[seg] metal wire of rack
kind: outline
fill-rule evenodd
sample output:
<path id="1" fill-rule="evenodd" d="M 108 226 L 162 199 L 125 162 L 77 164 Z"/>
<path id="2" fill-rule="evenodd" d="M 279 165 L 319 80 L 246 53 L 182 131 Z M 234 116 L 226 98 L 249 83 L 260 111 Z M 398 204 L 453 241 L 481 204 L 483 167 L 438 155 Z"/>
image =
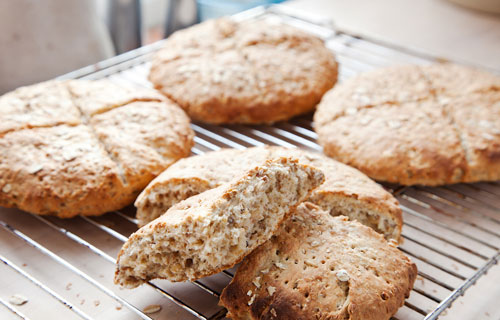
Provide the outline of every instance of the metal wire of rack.
<path id="1" fill-rule="evenodd" d="M 133 206 L 98 217 L 79 217 L 67 220 L 29 214 L 13 209 L 0 208 L 1 276 L 0 317 L 35 318 L 55 315 L 59 318 L 108 319 L 223 319 L 226 311 L 217 305 L 220 292 L 231 279 L 234 269 L 191 283 L 172 283 L 159 279 L 134 290 L 122 290 L 112 283 L 116 255 L 126 238 L 137 229 Z M 500 182 L 452 185 L 436 188 L 387 186 L 399 200 L 404 213 L 403 244 L 399 247 L 418 265 L 419 273 L 413 292 L 393 319 L 435 319 L 459 296 L 500 259 Z M 363 71 L 396 63 L 430 63 L 432 58 L 366 40 L 334 29 L 324 21 L 296 16 L 278 6 L 259 8 L 237 15 L 235 19 L 276 19 L 319 35 L 335 53 L 340 65 L 340 81 Z M 224 147 L 243 148 L 267 144 L 302 148 L 313 151 L 320 151 L 309 115 L 271 126 L 218 126 L 196 123 L 191 126 L 197 132 L 192 153 L 199 154 Z M 146 79 L 151 56 L 163 43 L 159 42 L 68 74 L 61 78 L 107 78 L 122 85 L 152 87 Z M 33 301 L 21 307 L 8 303 L 3 297 L 21 291 Z M 159 304 L 163 308 L 153 315 L 143 312 L 144 306 Z"/>

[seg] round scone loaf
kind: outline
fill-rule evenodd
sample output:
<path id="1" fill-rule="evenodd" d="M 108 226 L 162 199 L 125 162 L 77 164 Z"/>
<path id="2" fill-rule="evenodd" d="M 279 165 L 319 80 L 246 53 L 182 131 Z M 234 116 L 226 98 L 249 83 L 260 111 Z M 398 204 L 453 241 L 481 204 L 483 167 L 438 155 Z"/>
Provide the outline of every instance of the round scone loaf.
<path id="1" fill-rule="evenodd" d="M 77 215 L 96 215 L 121 208 L 131 203 L 142 189 L 155 177 L 177 160 L 190 154 L 194 136 L 189 120 L 183 110 L 154 90 L 127 89 L 106 81 L 69 80 L 65 81 L 51 81 L 17 89 L 0 97 L 0 175 L 0 206 L 14 207 L 37 214 L 49 214 L 67 218 Z"/>
<path id="2" fill-rule="evenodd" d="M 231 282 L 222 292 L 220 302 L 228 311 L 228 317 L 234 319 L 340 319 L 363 320 L 388 320 L 403 304 L 405 299 L 409 296 L 417 275 L 416 265 L 396 248 L 394 241 L 387 242 L 383 237 L 364 225 L 341 216 L 333 217 L 313 204 L 306 202 L 300 205 L 271 239 L 259 247 L 244 259 Z"/>
<path id="3" fill-rule="evenodd" d="M 402 219 L 401 210 L 396 199 L 379 185 L 357 170 L 322 155 L 297 149 L 291 149 L 267 146 L 250 148 L 244 150 L 230 149 L 225 149 L 183 159 L 171 166 L 149 184 L 136 200 L 138 222 L 141 226 L 165 213 L 173 205 L 187 198 L 227 182 L 251 168 L 266 160 L 284 156 L 296 158 L 302 163 L 311 165 L 321 170 L 325 175 L 325 182 L 312 192 L 308 200 L 320 206 L 334 215 L 346 215 L 363 223 L 383 234 L 386 238 L 399 239 L 402 225 Z"/>
<path id="4" fill-rule="evenodd" d="M 319 141 L 326 154 L 340 161 L 357 168 L 373 179 L 406 185 L 440 185 L 464 182 L 491 181 L 500 179 L 500 76 L 453 64 L 435 64 L 422 66 L 411 65 L 390 67 L 362 74 L 346 81 L 325 94 L 315 113 L 314 122 Z"/>
<path id="5" fill-rule="evenodd" d="M 238 22 L 225 18 L 211 20 L 173 34 L 166 42 L 164 48 L 159 51 L 153 61 L 149 78 L 156 88 L 180 105 L 193 120 L 210 123 L 271 123 L 289 118 L 313 110 L 325 92 L 335 84 L 337 77 L 337 64 L 332 53 L 319 38 L 289 26 L 262 21 L 252 21 Z"/>

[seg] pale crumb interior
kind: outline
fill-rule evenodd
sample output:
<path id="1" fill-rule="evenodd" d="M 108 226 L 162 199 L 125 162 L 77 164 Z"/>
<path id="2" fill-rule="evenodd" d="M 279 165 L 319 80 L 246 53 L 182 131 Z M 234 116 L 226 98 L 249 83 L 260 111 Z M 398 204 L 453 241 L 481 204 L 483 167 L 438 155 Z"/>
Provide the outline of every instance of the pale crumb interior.
<path id="1" fill-rule="evenodd" d="M 184 221 L 178 224 L 155 230 L 153 234 L 144 236 L 125 251 L 119 261 L 119 274 L 116 279 L 123 285 L 134 287 L 144 281 L 155 278 L 166 278 L 173 281 L 192 280 L 232 266 L 259 245 L 270 238 L 286 214 L 295 206 L 306 198 L 310 190 L 322 183 L 323 174 L 315 169 L 295 165 L 289 166 L 275 165 L 267 169 L 264 175 L 258 173 L 246 177 L 244 181 L 234 186 L 230 200 L 224 200 L 209 207 L 200 204 L 199 210 L 207 210 L 203 214 L 195 216 L 193 221 Z M 219 188 L 228 188 L 224 185 L 218 188 L 210 190 L 200 196 L 210 193 L 216 196 Z"/>
<path id="2" fill-rule="evenodd" d="M 350 220 L 355 220 L 371 228 L 382 235 L 387 239 L 393 239 L 398 240 L 399 234 L 397 223 L 391 216 L 385 215 L 379 212 L 358 206 L 360 205 L 356 201 L 348 198 L 331 196 L 318 199 L 313 199 L 312 202 L 318 205 L 323 209 L 329 211 L 332 216 L 344 215 L 349 217 Z"/>
<path id="3" fill-rule="evenodd" d="M 147 196 L 140 198 L 135 204 L 137 211 L 136 215 L 138 220 L 139 227 L 143 226 L 164 214 L 170 207 L 190 197 L 201 193 L 211 188 L 213 188 L 207 184 L 209 183 L 203 184 L 199 182 L 185 183 L 174 181 L 169 181 L 169 182 L 154 187 L 154 191 L 150 192 Z"/>

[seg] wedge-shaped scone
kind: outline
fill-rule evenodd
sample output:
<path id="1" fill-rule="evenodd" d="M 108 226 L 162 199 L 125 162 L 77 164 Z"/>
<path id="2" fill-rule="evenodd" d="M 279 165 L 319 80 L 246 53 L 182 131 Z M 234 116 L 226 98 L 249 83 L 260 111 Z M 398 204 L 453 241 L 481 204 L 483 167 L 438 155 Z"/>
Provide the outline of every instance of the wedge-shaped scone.
<path id="1" fill-rule="evenodd" d="M 417 268 L 405 255 L 396 248 L 394 241 L 389 242 L 371 229 L 355 221 L 350 221 L 344 216 L 333 217 L 313 204 L 306 202 L 301 204 L 280 229 L 278 233 L 244 259 L 231 283 L 222 292 L 220 303 L 228 309 L 228 316 L 233 319 L 328 319 L 373 320 L 389 319 L 403 303 L 410 293 L 417 274 Z"/>
<path id="2" fill-rule="evenodd" d="M 395 198 L 379 185 L 357 170 L 347 166 L 321 154 L 294 149 L 267 146 L 263 147 L 249 148 L 244 150 L 226 149 L 180 160 L 166 170 L 148 185 L 136 200 L 137 216 L 140 226 L 144 225 L 167 211 L 169 207 L 189 197 L 227 182 L 268 159 L 284 156 L 297 158 L 302 163 L 314 166 L 321 170 L 325 175 L 325 181 L 321 186 L 314 190 L 308 200 L 329 211 L 333 215 L 342 214 L 359 221 L 390 238 L 398 240 L 400 236 L 402 223 L 401 211 Z"/>
<path id="3" fill-rule="evenodd" d="M 118 257 L 115 283 L 132 288 L 148 280 L 156 278 L 164 278 L 174 281 L 193 280 L 213 274 L 233 266 L 240 261 L 254 249 L 272 236 L 284 218 L 301 202 L 309 195 L 310 191 L 325 181 L 323 173 L 316 168 L 301 164 L 289 158 L 280 158 L 266 163 L 253 169 L 229 183 L 192 197 L 170 208 L 166 214 L 145 226 L 132 235 L 123 247 Z"/>

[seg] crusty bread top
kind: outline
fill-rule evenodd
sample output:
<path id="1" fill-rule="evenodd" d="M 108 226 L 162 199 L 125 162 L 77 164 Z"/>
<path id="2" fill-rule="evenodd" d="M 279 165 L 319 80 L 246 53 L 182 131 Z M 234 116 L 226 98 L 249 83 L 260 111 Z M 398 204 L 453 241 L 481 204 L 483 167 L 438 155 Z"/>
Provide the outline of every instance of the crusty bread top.
<path id="1" fill-rule="evenodd" d="M 466 96 L 472 93 L 483 93 L 500 90 L 500 77 L 496 75 L 476 69 L 455 64 L 447 63 L 442 64 L 436 64 L 420 66 L 421 69 L 432 86 L 433 93 L 439 96 L 443 94 L 447 96 Z"/>
<path id="2" fill-rule="evenodd" d="M 0 192 L 0 205 L 10 207 L 16 207 L 35 213 L 51 213 L 64 217 L 69 217 L 78 212 L 93 213 L 103 213 L 108 207 L 110 202 L 124 204 L 126 187 L 120 178 L 120 173 L 116 163 L 108 156 L 104 147 L 97 142 L 91 130 L 87 126 L 81 125 L 75 126 L 59 125 L 52 127 L 31 129 L 10 132 L 0 139 L 0 184 L 2 188 Z"/>
<path id="3" fill-rule="evenodd" d="M 150 216 L 152 204 L 161 202 L 162 195 L 174 197 L 174 195 L 164 193 L 175 193 L 173 186 L 177 185 L 185 189 L 196 189 L 192 186 L 199 186 L 201 191 L 212 188 L 226 182 L 259 163 L 278 156 L 289 156 L 298 158 L 302 163 L 313 165 L 323 171 L 325 175 L 325 182 L 311 194 L 310 200 L 326 209 L 339 211 L 331 213 L 340 214 L 344 210 L 340 207 L 332 208 L 332 201 L 326 201 L 328 197 L 337 197 L 341 199 L 351 200 L 349 206 L 356 206 L 379 214 L 394 222 L 393 231 L 386 236 L 390 238 L 399 239 L 402 223 L 401 211 L 397 202 L 393 196 L 379 185 L 357 170 L 322 155 L 297 149 L 291 149 L 265 146 L 245 149 L 246 150 L 225 149 L 183 159 L 179 161 L 166 170 L 148 185 L 135 202 L 138 212 L 139 223 L 143 225 L 155 217 Z M 159 208 L 159 210 L 167 211 L 168 207 Z M 179 201 L 183 199 L 179 198 L 174 200 Z"/>
<path id="4" fill-rule="evenodd" d="M 331 155 L 337 155 L 336 159 L 359 169 L 376 180 L 386 181 L 403 184 L 429 184 L 433 181 L 440 182 L 461 182 L 465 168 L 465 161 L 459 138 L 456 134 L 452 123 L 446 117 L 444 111 L 440 108 L 436 108 L 436 101 L 405 102 L 397 106 L 389 104 L 359 110 L 355 115 L 346 115 L 335 120 L 334 124 L 320 129 L 325 153 Z"/>
<path id="5" fill-rule="evenodd" d="M 180 202 L 170 208 L 166 214 L 151 222 L 134 233 L 124 245 L 118 256 L 115 282 L 128 287 L 134 287 L 148 280 L 156 278 L 164 278 L 174 281 L 194 280 L 219 272 L 236 264 L 258 246 L 269 239 L 275 232 L 285 217 L 301 202 L 306 199 L 310 192 L 324 181 L 324 174 L 316 168 L 301 164 L 291 158 L 279 158 L 267 161 L 229 182 Z"/>
<path id="6" fill-rule="evenodd" d="M 212 123 L 270 123 L 287 119 L 295 115 L 313 110 L 325 92 L 335 84 L 337 77 L 337 66 L 332 52 L 326 48 L 321 40 L 312 35 L 283 24 L 274 24 L 264 20 L 238 22 L 225 18 L 205 22 L 175 33 L 165 42 L 165 47 L 158 52 L 153 61 L 149 78 L 156 88 L 180 105 L 193 120 Z"/>
<path id="7" fill-rule="evenodd" d="M 348 80 L 327 93 L 318 107 L 314 120 L 319 142 L 327 155 L 357 168 L 374 179 L 407 185 L 419 184 L 434 185 L 500 179 L 499 158 L 500 132 L 493 129 L 500 110 L 499 97 L 500 77 L 484 72 L 466 67 L 450 64 L 435 64 L 426 66 L 397 66 L 368 72 Z M 466 126 L 460 119 L 461 114 L 474 114 L 474 122 L 471 118 Z M 471 136 L 483 137 L 481 142 Z"/>
<path id="8" fill-rule="evenodd" d="M 71 217 L 78 214 L 93 215 L 118 209 L 132 202 L 137 194 L 157 175 L 179 158 L 187 156 L 193 143 L 193 135 L 188 118 L 180 108 L 153 90 L 123 88 L 108 81 L 71 80 L 67 81 L 51 81 L 17 89 L 0 97 L 0 153 L 2 159 L 0 166 L 0 205 L 18 208 L 35 213 Z"/>
<path id="9" fill-rule="evenodd" d="M 120 86 L 109 81 L 71 81 L 67 82 L 68 88 L 73 98 L 74 103 L 78 106 L 82 113 L 89 117 L 130 103 L 139 101 L 150 102 L 154 101 L 159 102 L 166 100 L 160 93 L 154 90 L 142 88 L 132 88 Z"/>
<path id="10" fill-rule="evenodd" d="M 464 153 L 465 160 L 467 164 L 465 173 L 462 179 L 465 182 L 474 182 L 480 180 L 496 180 L 500 179 L 500 90 L 492 90 L 485 92 L 480 92 L 455 98 L 445 99 L 441 101 L 446 111 L 450 116 L 458 134 Z"/>
<path id="11" fill-rule="evenodd" d="M 321 126 L 327 124 L 336 119 L 345 115 L 353 115 L 359 109 L 377 105 L 413 101 L 417 101 L 426 98 L 431 94 L 432 86 L 425 75 L 422 71 L 422 67 L 413 65 L 404 65 L 378 69 L 368 72 L 362 73 L 343 82 L 325 94 L 320 105 L 314 120 L 316 126 Z"/>
<path id="12" fill-rule="evenodd" d="M 68 91 L 65 83 L 50 81 L 41 83 L 36 85 L 19 88 L 0 97 L 0 109 L 2 112 L 0 115 L 0 137 L 8 132 L 13 131 L 30 128 L 43 127 L 49 127 L 61 124 L 73 125 L 77 125 L 81 123 L 81 116 L 79 110 L 74 106 L 70 92 Z"/>
<path id="13" fill-rule="evenodd" d="M 395 246 L 393 242 L 387 242 L 383 237 L 367 227 L 341 216 L 333 217 L 313 204 L 305 202 L 298 207 L 296 211 L 284 224 L 278 233 L 244 259 L 231 283 L 222 292 L 220 303 L 228 309 L 228 317 L 235 319 L 338 319 L 365 320 L 388 320 L 398 309 L 409 295 L 417 275 L 416 266 L 401 252 Z"/>

